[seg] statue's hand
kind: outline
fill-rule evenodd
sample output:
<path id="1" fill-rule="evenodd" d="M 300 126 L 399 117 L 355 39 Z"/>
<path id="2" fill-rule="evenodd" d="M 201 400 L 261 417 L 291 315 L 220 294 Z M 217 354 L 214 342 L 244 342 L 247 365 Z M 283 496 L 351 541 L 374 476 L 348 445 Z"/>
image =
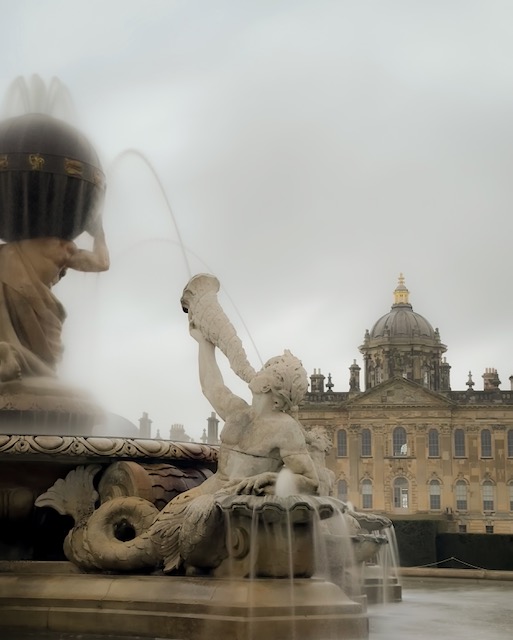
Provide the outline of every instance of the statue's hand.
<path id="1" fill-rule="evenodd" d="M 101 216 L 97 214 L 98 215 L 90 216 L 87 221 L 85 228 L 86 232 L 90 234 L 94 238 L 100 238 L 104 237 L 104 233 Z"/>
<path id="2" fill-rule="evenodd" d="M 273 472 L 267 472 L 242 480 L 237 487 L 236 492 L 238 494 L 264 495 L 273 493 L 275 484 L 276 482 L 277 474 Z"/>

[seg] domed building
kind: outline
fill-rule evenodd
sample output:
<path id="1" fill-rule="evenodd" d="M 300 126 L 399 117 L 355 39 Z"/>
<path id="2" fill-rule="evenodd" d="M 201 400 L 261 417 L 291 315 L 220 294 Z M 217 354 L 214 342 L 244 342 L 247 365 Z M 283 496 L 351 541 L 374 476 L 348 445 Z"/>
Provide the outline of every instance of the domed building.
<path id="1" fill-rule="evenodd" d="M 476 389 L 470 373 L 466 390 L 451 390 L 450 367 L 444 357 L 447 347 L 441 341 L 439 331 L 423 316 L 413 310 L 402 274 L 395 290 L 391 310 L 376 321 L 359 348 L 363 358 L 364 390 L 360 386 L 361 368 L 355 360 L 349 368 L 349 389 L 336 392 L 330 373 L 327 378 L 316 368 L 310 378 L 310 389 L 300 407 L 298 417 L 306 430 L 322 428 L 332 440 L 333 446 L 326 459 L 326 464 L 334 473 L 333 494 L 361 510 L 385 514 L 393 520 L 398 534 L 401 563 L 405 566 L 433 563 L 451 557 L 481 567 L 513 570 L 510 542 L 513 531 L 513 389 L 501 390 L 499 376 L 495 368 L 486 369 L 482 376 L 484 382 L 482 390 Z M 480 537 L 494 535 L 493 545 L 488 537 L 485 542 Z"/>
<path id="2" fill-rule="evenodd" d="M 432 325 L 421 315 L 415 312 L 409 302 L 409 292 L 404 283 L 404 278 L 401 273 L 398 285 L 394 292 L 394 302 L 389 313 L 379 318 L 370 331 L 366 331 L 363 345 L 359 348 L 364 356 L 365 376 L 365 388 L 369 389 L 395 376 L 401 376 L 433 390 L 450 390 L 449 377 L 450 366 L 441 356 L 448 349 L 440 340 L 439 329 L 433 329 Z"/>

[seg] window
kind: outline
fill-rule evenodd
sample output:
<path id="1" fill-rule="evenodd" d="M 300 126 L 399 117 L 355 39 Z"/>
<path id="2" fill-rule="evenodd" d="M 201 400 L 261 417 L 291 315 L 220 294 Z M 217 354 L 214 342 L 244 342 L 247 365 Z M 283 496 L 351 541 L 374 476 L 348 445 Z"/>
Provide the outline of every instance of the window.
<path id="1" fill-rule="evenodd" d="M 347 457 L 347 432 L 343 429 L 339 429 L 337 432 L 337 457 Z"/>
<path id="2" fill-rule="evenodd" d="M 396 427 L 393 432 L 393 456 L 404 456 L 408 454 L 407 439 L 406 432 L 403 427 Z"/>
<path id="3" fill-rule="evenodd" d="M 441 510 L 441 491 L 440 482 L 437 480 L 431 480 L 429 484 L 429 505 L 430 510 Z"/>
<path id="4" fill-rule="evenodd" d="M 454 457 L 465 457 L 466 453 L 465 450 L 465 434 L 463 429 L 456 429 L 454 433 Z"/>
<path id="5" fill-rule="evenodd" d="M 371 433 L 370 429 L 366 428 L 361 430 L 361 457 L 370 457 L 372 454 L 372 446 Z"/>
<path id="6" fill-rule="evenodd" d="M 509 429 L 507 433 L 507 453 L 508 457 L 513 457 L 513 429 Z"/>
<path id="7" fill-rule="evenodd" d="M 482 487 L 483 511 L 494 511 L 494 484 L 488 480 L 483 482 Z"/>
<path id="8" fill-rule="evenodd" d="M 372 481 L 368 479 L 362 481 L 361 487 L 362 497 L 362 509 L 371 509 L 373 500 L 373 492 Z"/>
<path id="9" fill-rule="evenodd" d="M 347 481 L 343 479 L 339 479 L 337 485 L 337 489 L 338 499 L 342 501 L 343 502 L 347 502 L 348 490 Z"/>
<path id="10" fill-rule="evenodd" d="M 457 510 L 466 511 L 468 507 L 467 504 L 467 483 L 463 480 L 458 480 L 455 485 L 456 508 Z"/>
<path id="11" fill-rule="evenodd" d="M 437 429 L 430 429 L 428 433 L 428 457 L 439 457 L 440 454 L 439 449 L 439 435 Z"/>
<path id="12" fill-rule="evenodd" d="M 493 525 L 486 525 L 485 528 L 485 532 L 488 534 L 493 534 L 494 530 L 494 529 Z"/>
<path id="13" fill-rule="evenodd" d="M 512 511 L 513 511 L 513 483 L 512 483 L 508 485 L 509 495 L 509 510 Z"/>
<path id="14" fill-rule="evenodd" d="M 481 457 L 486 458 L 492 458 L 492 445 L 491 432 L 487 429 L 483 429 L 481 432 Z"/>
<path id="15" fill-rule="evenodd" d="M 458 532 L 461 533 L 467 533 L 467 525 L 463 524 L 459 524 L 461 525 L 458 525 Z"/>
<path id="16" fill-rule="evenodd" d="M 394 508 L 399 509 L 408 509 L 409 505 L 409 484 L 407 479 L 403 477 L 399 477 L 394 480 Z"/>

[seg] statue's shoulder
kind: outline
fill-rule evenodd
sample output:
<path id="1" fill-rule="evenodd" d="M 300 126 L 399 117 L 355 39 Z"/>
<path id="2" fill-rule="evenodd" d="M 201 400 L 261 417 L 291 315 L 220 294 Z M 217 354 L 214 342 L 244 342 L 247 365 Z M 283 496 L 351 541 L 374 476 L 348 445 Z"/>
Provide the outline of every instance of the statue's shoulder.
<path id="1" fill-rule="evenodd" d="M 286 413 L 280 412 L 273 417 L 272 426 L 274 434 L 274 438 L 281 445 L 289 446 L 293 445 L 307 448 L 303 431 L 301 426 L 293 417 Z"/>

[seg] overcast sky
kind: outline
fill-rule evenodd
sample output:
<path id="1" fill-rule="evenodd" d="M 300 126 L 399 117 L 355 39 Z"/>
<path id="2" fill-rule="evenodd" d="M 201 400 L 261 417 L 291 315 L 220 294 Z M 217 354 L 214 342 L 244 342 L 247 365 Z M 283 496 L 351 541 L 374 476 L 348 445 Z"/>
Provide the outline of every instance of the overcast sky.
<path id="1" fill-rule="evenodd" d="M 347 391 L 352 359 L 363 365 L 359 349 L 365 330 L 390 309 L 399 272 L 404 272 L 412 306 L 438 328 L 447 351 L 453 389 L 463 389 L 470 369 L 480 390 L 485 367 L 496 367 L 506 390 L 513 370 L 513 300 L 511 283 L 513 132 L 513 4 L 508 0 L 170 0 L 0 1 L 1 90 L 6 92 L 14 79 L 38 74 L 47 82 L 56 75 L 69 90 L 77 112 L 75 123 L 95 145 L 109 182 L 103 219 L 113 263 L 110 272 L 98 275 L 70 273 L 54 290 L 68 311 L 61 376 L 92 392 L 105 407 L 135 422 L 145 410 L 165 438 L 172 423 L 182 423 L 189 434 L 199 439 L 211 410 L 198 385 L 196 350 L 178 301 L 190 274 L 209 271 L 222 282 L 221 302 L 236 328 L 254 366 L 289 347 L 301 360 L 310 375 L 315 367 L 332 376 L 336 391 Z M 133 148 L 147 158 L 158 175 L 173 212 L 169 210 L 154 175 L 139 155 L 121 153 Z M 227 384 L 242 395 L 246 387 L 225 369 Z"/>

